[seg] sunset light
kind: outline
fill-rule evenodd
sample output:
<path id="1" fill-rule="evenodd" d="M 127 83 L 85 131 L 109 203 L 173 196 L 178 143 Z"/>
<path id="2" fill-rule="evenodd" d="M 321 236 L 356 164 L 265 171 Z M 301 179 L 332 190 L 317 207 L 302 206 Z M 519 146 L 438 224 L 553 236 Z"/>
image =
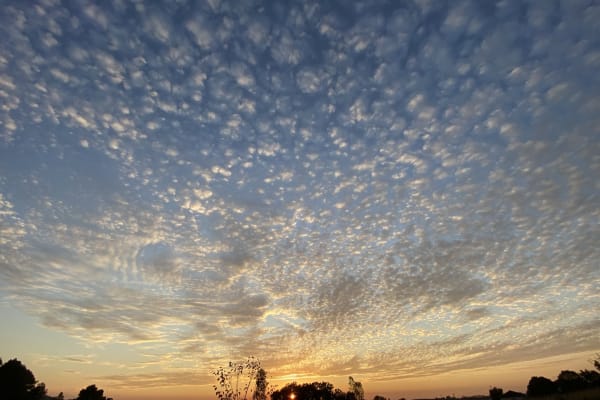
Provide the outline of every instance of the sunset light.
<path id="1" fill-rule="evenodd" d="M 40 386 L 29 386 L 55 399 L 82 399 L 88 393 L 118 400 L 268 400 L 312 400 L 315 392 L 325 400 L 394 400 L 495 394 L 494 390 L 559 393 L 600 387 L 594 363 L 600 356 L 600 4 L 586 0 L 449 0 L 258 1 L 254 0 L 6 0 L 0 8 L 0 397 L 5 398 L 9 372 L 30 370 Z"/>

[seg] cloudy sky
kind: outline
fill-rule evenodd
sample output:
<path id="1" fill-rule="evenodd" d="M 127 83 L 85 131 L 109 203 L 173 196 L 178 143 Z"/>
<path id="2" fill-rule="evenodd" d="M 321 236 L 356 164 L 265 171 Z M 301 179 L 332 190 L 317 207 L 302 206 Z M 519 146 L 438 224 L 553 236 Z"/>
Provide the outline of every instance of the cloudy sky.
<path id="1" fill-rule="evenodd" d="M 600 6 L 591 1 L 272 1 L 3 1 L 0 10 L 0 315 L 0 357 L 22 359 L 53 393 L 72 394 L 94 382 L 113 396 L 126 400 L 146 391 L 211 398 L 212 370 L 228 361 L 256 355 L 274 379 L 326 379 L 345 389 L 346 376 L 353 375 L 369 392 L 400 396 L 482 392 L 501 383 L 523 390 L 530 376 L 548 373 L 553 379 L 563 367 L 590 368 L 587 360 L 600 350 L 600 249 Z"/>

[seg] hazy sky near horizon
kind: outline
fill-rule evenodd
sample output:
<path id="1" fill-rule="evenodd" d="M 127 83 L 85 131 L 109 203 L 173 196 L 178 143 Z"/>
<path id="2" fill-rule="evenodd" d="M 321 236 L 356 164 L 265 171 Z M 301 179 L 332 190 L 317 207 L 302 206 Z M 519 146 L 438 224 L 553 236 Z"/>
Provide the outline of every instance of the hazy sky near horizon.
<path id="1" fill-rule="evenodd" d="M 0 357 L 28 357 L 53 368 L 58 383 L 77 371 L 84 382 L 94 379 L 113 389 L 213 383 L 210 371 L 229 360 L 258 356 L 273 377 L 354 376 L 359 380 L 389 382 L 573 354 L 592 354 L 600 349 L 600 263 L 600 5 L 591 1 L 273 1 L 4 1 L 0 10 L 0 252 L 0 321 Z"/>

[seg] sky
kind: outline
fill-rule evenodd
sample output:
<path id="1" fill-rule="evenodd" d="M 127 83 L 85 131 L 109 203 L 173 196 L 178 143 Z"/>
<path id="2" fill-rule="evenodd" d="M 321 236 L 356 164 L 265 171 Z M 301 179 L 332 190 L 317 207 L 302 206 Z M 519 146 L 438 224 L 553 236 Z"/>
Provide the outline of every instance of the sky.
<path id="1" fill-rule="evenodd" d="M 213 370 L 229 362 L 257 356 L 274 383 L 326 380 L 345 390 L 348 375 L 363 383 L 368 396 L 413 397 L 486 393 L 490 386 L 523 391 L 531 375 L 554 377 L 563 369 L 593 368 L 588 361 L 600 350 L 600 206 L 600 4 L 590 1 L 205 1 L 2 1 L 0 12 L 0 258 L 0 358 L 20 358 L 52 394 L 74 395 L 93 382 L 114 398 L 212 399 Z"/>

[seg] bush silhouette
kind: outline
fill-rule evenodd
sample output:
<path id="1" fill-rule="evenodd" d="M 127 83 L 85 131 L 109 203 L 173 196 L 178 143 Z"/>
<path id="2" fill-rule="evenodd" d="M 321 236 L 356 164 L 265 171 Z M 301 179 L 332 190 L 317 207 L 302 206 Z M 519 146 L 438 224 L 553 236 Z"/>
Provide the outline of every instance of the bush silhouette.
<path id="1" fill-rule="evenodd" d="M 14 400 L 38 400 L 43 398 L 46 394 L 46 389 L 43 383 L 38 384 L 32 372 L 17 359 L 12 359 L 5 363 L 0 360 L 0 398 Z"/>

